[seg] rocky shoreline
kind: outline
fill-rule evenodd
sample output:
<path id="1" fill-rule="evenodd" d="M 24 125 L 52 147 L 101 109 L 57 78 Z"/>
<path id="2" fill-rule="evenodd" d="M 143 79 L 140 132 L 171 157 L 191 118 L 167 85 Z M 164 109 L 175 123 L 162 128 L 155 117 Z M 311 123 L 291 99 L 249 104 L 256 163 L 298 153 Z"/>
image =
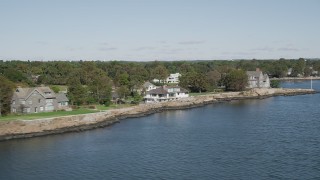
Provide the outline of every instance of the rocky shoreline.
<path id="1" fill-rule="evenodd" d="M 24 138 L 69 132 L 76 132 L 108 126 L 120 122 L 120 120 L 128 118 L 145 116 L 151 114 L 168 110 L 174 110 L 190 108 L 202 106 L 208 104 L 237 100 L 250 99 L 260 99 L 275 96 L 286 96 L 318 93 L 316 91 L 309 89 L 289 89 L 277 88 L 275 89 L 252 89 L 248 91 L 238 92 L 230 92 L 215 94 L 211 94 L 182 98 L 178 100 L 158 103 L 142 104 L 128 108 L 116 109 L 96 113 L 77 115 L 31 120 L 26 120 L 8 121 L 0 122 L 0 141 L 13 139 Z"/>

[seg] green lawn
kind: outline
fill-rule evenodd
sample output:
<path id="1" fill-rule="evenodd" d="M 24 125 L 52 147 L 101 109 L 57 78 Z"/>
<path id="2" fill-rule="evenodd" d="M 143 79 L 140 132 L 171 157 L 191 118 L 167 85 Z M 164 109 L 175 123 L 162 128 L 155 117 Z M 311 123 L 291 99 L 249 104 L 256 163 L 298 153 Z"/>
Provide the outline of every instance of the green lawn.
<path id="1" fill-rule="evenodd" d="M 128 107 L 132 106 L 134 105 L 128 104 L 121 104 L 115 105 L 117 104 L 113 104 L 107 107 L 103 105 L 96 105 L 96 108 L 99 110 L 105 110 L 116 109 Z"/>
<path id="2" fill-rule="evenodd" d="M 99 112 L 98 110 L 94 110 L 81 108 L 71 111 L 61 111 L 51 112 L 35 113 L 31 114 L 15 115 L 10 115 L 2 117 L 0 117 L 0 121 L 21 120 L 30 120 L 35 119 L 46 118 L 62 116 L 72 115 L 85 114 L 90 113 Z"/>
<path id="3" fill-rule="evenodd" d="M 95 105 L 96 109 L 81 108 L 72 110 L 73 111 L 66 111 L 46 112 L 29 114 L 23 114 L 19 115 L 17 114 L 0 117 L 0 121 L 22 120 L 29 120 L 45 118 L 57 117 L 61 116 L 74 115 L 84 114 L 91 113 L 113 109 L 117 109 L 122 108 L 133 106 L 134 105 L 128 104 L 121 104 L 117 105 L 113 104 L 107 107 L 103 105 Z"/>

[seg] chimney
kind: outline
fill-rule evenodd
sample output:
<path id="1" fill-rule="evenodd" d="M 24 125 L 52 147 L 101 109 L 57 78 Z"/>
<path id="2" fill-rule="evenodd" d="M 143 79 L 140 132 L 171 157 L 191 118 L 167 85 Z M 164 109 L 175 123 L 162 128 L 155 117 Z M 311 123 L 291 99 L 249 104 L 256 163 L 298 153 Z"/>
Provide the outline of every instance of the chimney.
<path id="1" fill-rule="evenodd" d="M 256 72 L 260 72 L 260 68 L 256 68 Z"/>

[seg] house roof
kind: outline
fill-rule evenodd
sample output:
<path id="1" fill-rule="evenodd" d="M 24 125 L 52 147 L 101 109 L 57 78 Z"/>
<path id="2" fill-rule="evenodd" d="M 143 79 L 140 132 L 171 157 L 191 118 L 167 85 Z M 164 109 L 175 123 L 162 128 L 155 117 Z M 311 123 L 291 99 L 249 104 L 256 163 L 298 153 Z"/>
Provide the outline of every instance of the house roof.
<path id="1" fill-rule="evenodd" d="M 22 99 L 26 99 L 35 91 L 39 92 L 44 98 L 55 98 L 56 96 L 56 94 L 48 87 L 36 87 L 32 88 L 17 88 L 15 92 L 14 93 L 17 97 Z"/>
<path id="2" fill-rule="evenodd" d="M 60 93 L 56 94 L 57 103 L 58 102 L 65 102 L 69 101 L 69 100 L 66 95 L 65 93 Z"/>
<path id="3" fill-rule="evenodd" d="M 168 94 L 168 89 L 177 88 L 179 88 L 179 91 L 174 91 L 179 93 L 181 92 L 182 93 L 186 93 L 189 91 L 185 89 L 178 86 L 164 86 L 166 87 L 161 87 L 148 91 L 147 94 Z"/>
<path id="4" fill-rule="evenodd" d="M 262 72 L 260 71 L 248 71 L 246 72 L 248 76 L 259 77 L 260 76 Z"/>
<path id="5" fill-rule="evenodd" d="M 162 87 L 158 87 L 160 88 L 153 89 L 147 92 L 147 94 L 168 94 L 168 92 Z"/>

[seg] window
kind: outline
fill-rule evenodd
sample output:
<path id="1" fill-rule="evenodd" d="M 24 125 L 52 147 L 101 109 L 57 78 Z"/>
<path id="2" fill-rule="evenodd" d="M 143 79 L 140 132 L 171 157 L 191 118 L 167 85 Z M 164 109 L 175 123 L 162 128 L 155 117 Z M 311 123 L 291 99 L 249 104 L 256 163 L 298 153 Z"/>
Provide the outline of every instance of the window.
<path id="1" fill-rule="evenodd" d="M 14 101 L 13 99 L 12 104 L 15 105 L 15 100 Z"/>
<path id="2" fill-rule="evenodd" d="M 60 102 L 59 105 L 62 106 L 67 106 L 68 104 L 68 102 Z"/>
<path id="3" fill-rule="evenodd" d="M 54 110 L 54 106 L 46 106 L 45 109 L 47 111 L 53 111 Z"/>
<path id="4" fill-rule="evenodd" d="M 38 103 L 41 103 L 41 99 L 38 99 Z"/>
<path id="5" fill-rule="evenodd" d="M 32 100 L 29 100 L 28 103 L 30 106 L 32 104 Z"/>
<path id="6" fill-rule="evenodd" d="M 16 113 L 16 108 L 12 108 L 12 112 L 15 113 Z"/>
<path id="7" fill-rule="evenodd" d="M 46 103 L 52 103 L 53 101 L 53 99 L 46 99 Z"/>
<path id="8" fill-rule="evenodd" d="M 45 95 L 51 95 L 51 92 L 45 92 Z"/>
<path id="9" fill-rule="evenodd" d="M 44 110 L 43 106 L 40 106 L 40 111 L 43 111 Z"/>
<path id="10" fill-rule="evenodd" d="M 27 102 L 25 100 L 21 100 L 21 104 L 25 104 Z"/>
<path id="11" fill-rule="evenodd" d="M 23 112 L 30 113 L 30 108 L 25 108 L 24 107 Z"/>

